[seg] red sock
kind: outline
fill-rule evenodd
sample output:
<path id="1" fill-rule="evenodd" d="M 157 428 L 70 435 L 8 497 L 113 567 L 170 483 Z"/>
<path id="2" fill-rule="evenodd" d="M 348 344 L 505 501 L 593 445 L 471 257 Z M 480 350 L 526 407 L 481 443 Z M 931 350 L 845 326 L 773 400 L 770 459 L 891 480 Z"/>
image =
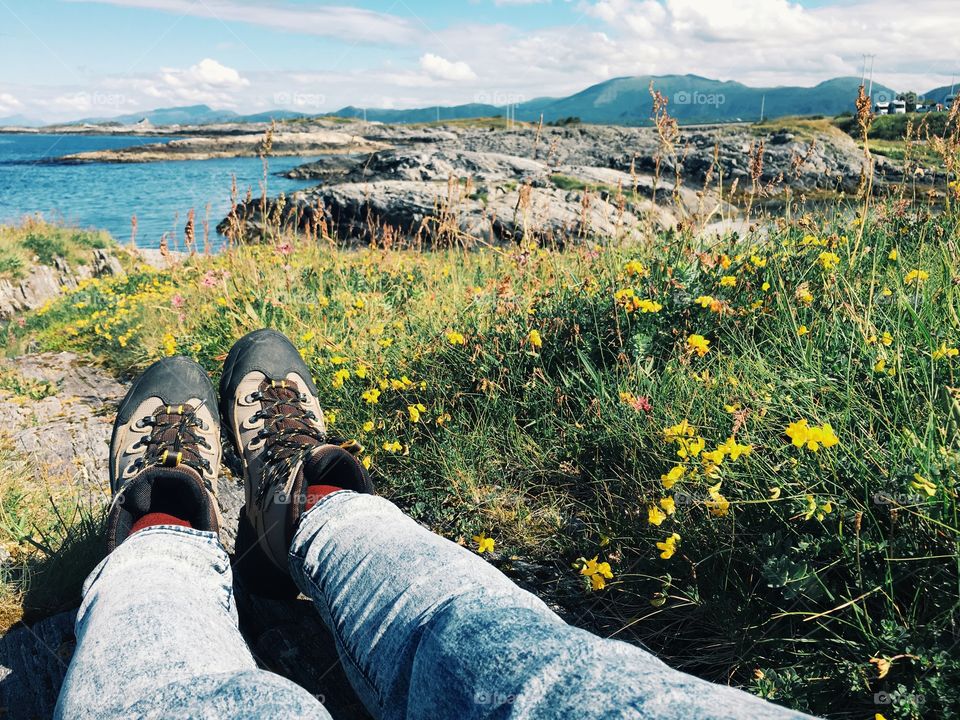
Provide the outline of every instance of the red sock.
<path id="1" fill-rule="evenodd" d="M 344 489 L 340 487 L 329 485 L 309 485 L 307 489 L 304 511 L 309 510 L 324 497 L 332 493 Z"/>
<path id="2" fill-rule="evenodd" d="M 188 522 L 171 514 L 159 513 L 148 513 L 135 522 L 131 529 L 130 534 L 132 534 L 148 527 L 159 525 L 174 525 L 189 528 L 193 526 Z"/>

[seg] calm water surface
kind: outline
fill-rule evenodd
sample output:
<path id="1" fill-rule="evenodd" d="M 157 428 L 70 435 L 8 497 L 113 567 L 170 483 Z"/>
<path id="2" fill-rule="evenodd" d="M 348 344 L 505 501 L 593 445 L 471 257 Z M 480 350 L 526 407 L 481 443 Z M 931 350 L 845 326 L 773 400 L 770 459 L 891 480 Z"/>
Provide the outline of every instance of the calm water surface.
<path id="1" fill-rule="evenodd" d="M 68 154 L 168 141 L 173 138 L 147 138 L 130 136 L 0 134 L 0 224 L 14 223 L 27 215 L 39 213 L 49 219 L 83 227 L 107 229 L 118 241 L 129 242 L 132 214 L 138 217 L 138 245 L 157 248 L 163 233 L 173 233 L 182 242 L 184 223 L 191 207 L 196 212 L 198 242 L 202 236 L 201 223 L 209 203 L 211 243 L 219 244 L 214 226 L 229 212 L 231 180 L 235 174 L 241 196 L 251 187 L 257 197 L 263 172 L 260 158 L 243 158 L 127 164 L 100 163 L 79 165 L 56 165 L 44 161 Z M 291 180 L 274 175 L 316 158 L 312 157 L 271 158 L 268 194 L 273 195 L 315 185 L 315 181 Z"/>

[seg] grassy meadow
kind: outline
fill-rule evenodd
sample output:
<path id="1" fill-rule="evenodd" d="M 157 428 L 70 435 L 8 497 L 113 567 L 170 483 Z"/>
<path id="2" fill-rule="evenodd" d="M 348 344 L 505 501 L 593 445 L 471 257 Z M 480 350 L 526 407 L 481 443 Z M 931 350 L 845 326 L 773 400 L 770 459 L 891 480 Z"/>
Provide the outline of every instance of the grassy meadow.
<path id="1" fill-rule="evenodd" d="M 889 200 L 771 220 L 753 232 L 703 239 L 688 230 L 651 234 L 639 245 L 585 243 L 562 251 L 532 246 L 422 252 L 371 247 L 353 250 L 288 234 L 209 256 L 185 256 L 173 270 L 159 271 L 126 257 L 127 276 L 90 281 L 6 327 L 7 353 L 70 349 L 128 378 L 160 356 L 182 354 L 195 358 L 216 377 L 233 340 L 256 327 L 278 327 L 296 342 L 317 378 L 328 420 L 336 432 L 359 440 L 382 493 L 437 532 L 470 547 L 559 608 L 571 622 L 602 634 L 645 645 L 672 665 L 801 710 L 843 718 L 960 716 L 958 481 L 960 477 L 960 218 L 951 199 L 936 215 L 923 203 Z M 97 508 L 57 516 L 15 482 L 3 483 L 1 538 L 16 558 L 44 553 L 28 542 L 45 523 L 79 523 L 83 532 L 96 533 Z M 11 580 L 3 590 L 16 601 L 26 587 Z M 0 446 L 0 462 L 15 462 Z"/>

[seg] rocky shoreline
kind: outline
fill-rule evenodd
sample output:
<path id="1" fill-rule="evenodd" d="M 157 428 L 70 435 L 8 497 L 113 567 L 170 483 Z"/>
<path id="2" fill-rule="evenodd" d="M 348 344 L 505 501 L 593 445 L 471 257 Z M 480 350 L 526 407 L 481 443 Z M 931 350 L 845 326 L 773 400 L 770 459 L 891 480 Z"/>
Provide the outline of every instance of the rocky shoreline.
<path id="1" fill-rule="evenodd" d="M 585 125 L 558 127 L 524 124 L 506 129 L 493 120 L 420 126 L 318 120 L 266 126 L 227 125 L 188 129 L 194 135 L 159 144 L 65 156 L 56 163 L 141 162 L 256 156 L 308 156 L 317 158 L 286 173 L 287 177 L 317 181 L 317 185 L 287 197 L 251 198 L 236 205 L 217 230 L 234 240 L 262 239 L 290 229 L 351 244 L 402 242 L 422 246 L 514 243 L 524 238 L 553 245 L 603 238 L 625 239 L 680 224 L 700 227 L 742 216 L 739 207 L 790 197 L 836 198 L 856 193 L 868 168 L 863 152 L 853 139 L 826 121 L 684 127 L 666 147 L 656 128 Z M 881 190 L 914 175 L 895 161 L 874 156 L 875 187 Z M 918 174 L 918 182 L 936 185 L 936 176 Z"/>
<path id="2" fill-rule="evenodd" d="M 164 143 L 155 143 L 124 148 L 80 153 L 63 156 L 51 161 L 59 164 L 106 163 L 135 163 L 177 160 L 205 160 L 219 158 L 254 157 L 265 153 L 276 156 L 330 155 L 344 153 L 374 152 L 386 148 L 385 144 L 368 140 L 358 135 L 334 130 L 318 128 L 306 128 L 301 131 L 280 131 L 272 133 L 267 146 L 264 132 L 238 134 L 226 133 L 177 139 Z"/>
<path id="3" fill-rule="evenodd" d="M 353 243 L 404 241 L 418 245 L 459 245 L 511 243 L 524 238 L 555 245 L 590 239 L 622 239 L 685 222 L 701 226 L 738 214 L 732 202 L 752 191 L 759 198 L 773 198 L 784 193 L 839 196 L 856 192 L 866 168 L 865 156 L 853 139 L 834 128 L 798 134 L 743 124 L 684 130 L 672 149 L 665 152 L 655 129 L 598 126 L 526 127 L 507 130 L 471 125 L 432 127 L 369 125 L 362 129 L 364 139 L 386 146 L 371 153 L 331 153 L 288 172 L 287 177 L 317 180 L 318 186 L 281 198 L 253 199 L 239 205 L 217 228 L 222 234 L 256 238 L 273 235 L 287 228 Z M 876 158 L 878 185 L 897 181 L 904 176 L 899 167 L 883 158 Z"/>

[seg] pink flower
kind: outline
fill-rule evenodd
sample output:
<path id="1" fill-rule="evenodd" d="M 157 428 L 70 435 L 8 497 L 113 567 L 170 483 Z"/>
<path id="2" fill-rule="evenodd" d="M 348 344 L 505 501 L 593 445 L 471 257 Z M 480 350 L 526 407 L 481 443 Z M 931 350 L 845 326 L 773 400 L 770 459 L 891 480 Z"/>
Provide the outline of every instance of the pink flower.
<path id="1" fill-rule="evenodd" d="M 185 303 L 184 299 L 181 295 L 177 294 L 171 298 L 171 304 L 175 309 L 179 309 L 183 307 Z"/>
<path id="2" fill-rule="evenodd" d="M 632 405 L 635 410 L 639 411 L 648 412 L 648 413 L 652 411 L 652 405 L 650 402 L 649 397 L 645 396 L 639 396 L 633 401 Z"/>
<path id="3" fill-rule="evenodd" d="M 283 243 L 277 246 L 277 250 L 280 254 L 285 255 L 290 255 L 293 251 L 293 246 L 288 242 Z"/>
<path id="4" fill-rule="evenodd" d="M 216 287 L 217 281 L 215 270 L 208 270 L 201 281 L 201 285 L 205 287 Z"/>

